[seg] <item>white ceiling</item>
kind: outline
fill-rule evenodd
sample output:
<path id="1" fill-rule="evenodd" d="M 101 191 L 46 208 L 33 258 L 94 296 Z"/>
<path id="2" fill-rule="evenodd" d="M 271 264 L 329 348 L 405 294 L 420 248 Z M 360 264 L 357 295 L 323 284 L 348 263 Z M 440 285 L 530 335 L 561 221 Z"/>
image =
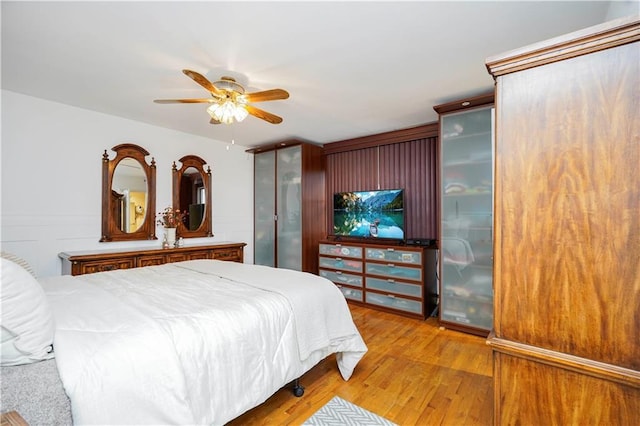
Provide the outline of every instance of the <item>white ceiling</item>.
<path id="1" fill-rule="evenodd" d="M 249 147 L 290 138 L 326 143 L 429 123 L 437 120 L 433 105 L 490 91 L 494 84 L 483 63 L 487 57 L 606 21 L 609 2 L 586 1 L 498 2 L 363 2 L 359 1 L 325 2 L 2 2 L 2 89 L 228 142 L 232 137 L 238 145 Z M 180 71 L 185 68 L 195 70 L 213 81 L 224 75 L 235 77 L 250 92 L 280 87 L 290 92 L 290 99 L 254 104 L 285 119 L 276 126 L 250 116 L 244 122 L 231 125 L 210 125 L 205 104 L 155 104 L 152 100 L 166 98 L 204 98 L 210 95 Z"/>

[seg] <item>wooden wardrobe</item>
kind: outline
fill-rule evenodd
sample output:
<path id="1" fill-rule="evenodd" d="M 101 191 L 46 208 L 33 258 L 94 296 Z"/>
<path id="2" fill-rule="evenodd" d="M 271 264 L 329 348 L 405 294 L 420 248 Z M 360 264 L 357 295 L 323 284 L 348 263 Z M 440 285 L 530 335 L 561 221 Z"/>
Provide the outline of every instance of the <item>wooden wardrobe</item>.
<path id="1" fill-rule="evenodd" d="M 326 237 L 325 164 L 322 146 L 293 139 L 246 150 L 254 155 L 254 264 L 297 270 L 318 274 L 318 242 Z"/>
<path id="2" fill-rule="evenodd" d="M 634 15 L 486 59 L 488 69 L 496 81 L 495 234 L 494 265 L 494 329 L 488 340 L 494 351 L 494 420 L 496 425 L 640 425 L 640 17 Z"/>

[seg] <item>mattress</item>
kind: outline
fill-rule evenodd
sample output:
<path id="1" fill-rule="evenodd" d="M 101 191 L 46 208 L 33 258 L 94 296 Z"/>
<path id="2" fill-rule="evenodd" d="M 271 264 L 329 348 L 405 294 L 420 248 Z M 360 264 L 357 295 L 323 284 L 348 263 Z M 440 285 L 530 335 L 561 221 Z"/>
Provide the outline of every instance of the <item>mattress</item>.
<path id="1" fill-rule="evenodd" d="M 223 424 L 265 401 L 277 390 L 300 376 L 330 354 L 335 353 L 340 372 L 347 381 L 367 349 L 353 322 L 343 295 L 330 281 L 312 274 L 261 266 L 211 260 L 196 260 L 184 262 L 77 276 L 54 277 L 40 280 L 51 303 L 56 323 L 54 343 L 57 365 L 63 385 L 70 399 L 74 421 L 78 423 L 125 424 Z"/>

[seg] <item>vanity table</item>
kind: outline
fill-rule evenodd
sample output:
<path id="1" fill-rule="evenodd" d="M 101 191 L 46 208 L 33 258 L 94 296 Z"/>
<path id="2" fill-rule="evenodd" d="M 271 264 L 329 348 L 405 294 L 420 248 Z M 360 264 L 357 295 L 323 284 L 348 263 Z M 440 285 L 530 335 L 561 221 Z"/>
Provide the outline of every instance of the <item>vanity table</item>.
<path id="1" fill-rule="evenodd" d="M 80 275 L 119 269 L 127 269 L 197 259 L 213 259 L 243 263 L 243 250 L 247 243 L 229 242 L 221 242 L 204 245 L 197 245 L 166 249 L 145 247 L 139 248 L 93 250 L 58 253 L 62 263 L 62 275 Z"/>

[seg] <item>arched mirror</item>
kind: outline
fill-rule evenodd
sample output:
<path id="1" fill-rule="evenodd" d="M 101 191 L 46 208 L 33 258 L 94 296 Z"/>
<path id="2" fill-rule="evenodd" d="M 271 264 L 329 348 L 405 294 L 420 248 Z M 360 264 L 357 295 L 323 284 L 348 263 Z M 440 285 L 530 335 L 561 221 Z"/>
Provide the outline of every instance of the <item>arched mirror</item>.
<path id="1" fill-rule="evenodd" d="M 173 173 L 173 208 L 187 213 L 184 222 L 178 224 L 177 231 L 178 236 L 186 238 L 199 237 L 212 237 L 211 174 L 210 166 L 205 173 L 204 165 L 207 163 L 200 157 L 193 155 L 188 155 L 180 159 L 181 166 L 179 170 L 174 162 L 172 169 Z"/>
<path id="2" fill-rule="evenodd" d="M 120 144 L 111 149 L 116 152 L 115 158 L 110 160 L 106 149 L 102 157 L 102 233 L 101 242 L 157 239 L 155 235 L 155 185 L 156 171 L 155 160 L 151 158 L 151 163 L 147 164 L 145 158 L 149 153 L 143 148 L 133 144 Z"/>

